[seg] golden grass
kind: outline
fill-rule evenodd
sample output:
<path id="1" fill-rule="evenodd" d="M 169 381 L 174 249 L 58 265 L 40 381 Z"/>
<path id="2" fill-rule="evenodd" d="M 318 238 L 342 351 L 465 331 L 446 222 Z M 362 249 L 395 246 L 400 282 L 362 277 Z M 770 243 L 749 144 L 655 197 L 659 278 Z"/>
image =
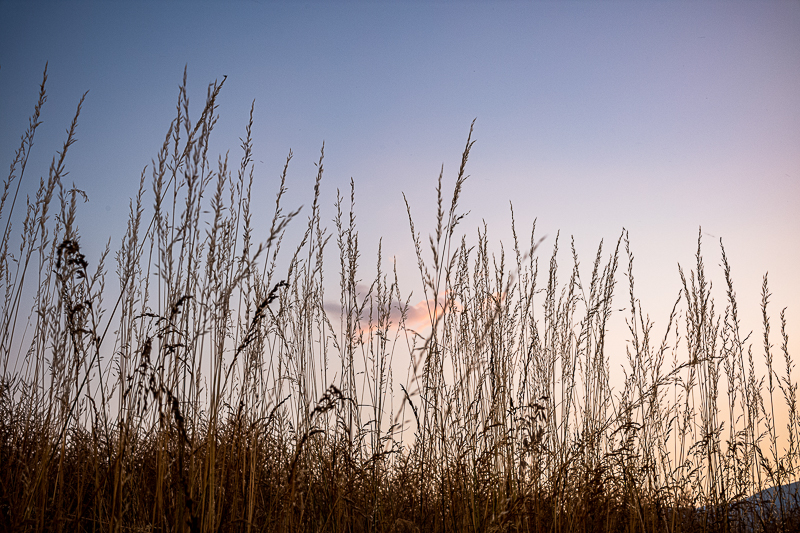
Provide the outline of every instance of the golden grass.
<path id="1" fill-rule="evenodd" d="M 270 227 L 262 238 L 252 223 L 252 110 L 238 166 L 231 167 L 226 156 L 213 163 L 206 150 L 217 116 L 216 100 L 223 83 L 210 84 L 202 115 L 191 123 L 184 74 L 174 121 L 130 208 L 128 228 L 115 255 L 114 290 L 106 290 L 108 248 L 98 261 L 83 256 L 76 224 L 78 190 L 64 188 L 65 161 L 80 114 L 80 103 L 65 143 L 33 198 L 21 209 L 18 195 L 45 99 L 46 69 L 38 101 L 4 186 L 0 214 L 5 219 L 0 264 L 3 371 L 0 408 L 0 528 L 9 531 L 550 531 L 789 531 L 800 526 L 797 508 L 755 504 L 743 497 L 798 480 L 798 423 L 796 387 L 782 312 L 780 346 L 773 346 L 767 278 L 763 286 L 763 348 L 767 374 L 758 376 L 752 344 L 740 327 L 730 268 L 722 248 L 722 275 L 728 293 L 720 315 L 711 294 L 698 238 L 696 263 L 687 276 L 681 271 L 682 288 L 660 342 L 634 294 L 633 257 L 625 231 L 608 253 L 599 245 L 590 280 L 581 279 L 576 253 L 565 282 L 558 280 L 557 237 L 549 260 L 540 273 L 535 226 L 523 243 L 514 224 L 511 252 L 490 253 L 486 227 L 472 245 L 455 231 L 465 214 L 458 207 L 473 137 L 471 129 L 450 200 L 444 196 L 442 173 L 437 184 L 437 226 L 426 245 L 408 215 L 431 331 L 423 338 L 405 328 L 409 305 L 378 251 L 376 276 L 359 292 L 361 254 L 354 212 L 354 191 L 336 198 L 335 232 L 329 233 L 320 217 L 321 152 L 308 221 L 299 242 L 289 245 L 287 227 L 303 224 L 282 203 L 291 151 L 284 166 Z M 626 269 L 629 339 L 623 386 L 612 389 L 606 340 L 620 268 Z M 340 323 L 325 308 L 324 251 L 332 237 L 338 253 Z M 392 369 L 406 347 L 413 357 L 409 381 Z M 775 403 L 789 411 L 787 428 L 775 427 Z M 25 208 L 21 232 L 11 227 L 12 214 Z"/>

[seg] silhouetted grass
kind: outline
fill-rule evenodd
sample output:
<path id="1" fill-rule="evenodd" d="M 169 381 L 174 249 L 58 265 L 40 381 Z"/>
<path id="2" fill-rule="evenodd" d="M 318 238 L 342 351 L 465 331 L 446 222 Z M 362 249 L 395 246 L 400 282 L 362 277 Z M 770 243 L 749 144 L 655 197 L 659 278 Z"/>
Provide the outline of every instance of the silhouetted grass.
<path id="1" fill-rule="evenodd" d="M 541 271 L 535 226 L 523 241 L 512 221 L 513 246 L 493 255 L 485 226 L 472 244 L 455 231 L 465 215 L 458 206 L 473 140 L 471 128 L 451 197 L 444 194 L 443 172 L 438 179 L 436 229 L 425 242 L 408 215 L 429 321 L 429 333 L 419 335 L 406 326 L 410 302 L 378 251 L 375 277 L 363 285 L 353 189 L 337 198 L 333 233 L 320 218 L 323 151 L 301 239 L 292 243 L 286 228 L 304 223 L 282 204 L 290 152 L 282 173 L 269 229 L 252 226 L 252 112 L 243 137 L 239 164 L 210 159 L 206 149 L 217 118 L 216 98 L 224 83 L 211 83 L 200 119 L 191 123 L 184 75 L 174 119 L 148 173 L 143 173 L 109 282 L 109 249 L 98 260 L 84 256 L 76 223 L 78 190 L 64 186 L 65 163 L 80 113 L 80 103 L 66 141 L 36 193 L 23 207 L 19 192 L 45 100 L 46 72 L 35 110 L 4 185 L 0 215 L 5 220 L 0 259 L 3 376 L 0 391 L 0 528 L 10 531 L 670 531 L 791 531 L 800 523 L 793 494 L 767 493 L 785 503 L 746 496 L 798 480 L 798 418 L 792 361 L 781 311 L 779 346 L 774 346 L 766 275 L 762 290 L 763 348 L 756 348 L 740 326 L 731 270 L 722 247 L 722 277 L 728 295 L 720 308 L 712 298 L 699 240 L 695 266 L 680 275 L 682 286 L 664 332 L 656 332 L 634 294 L 633 256 L 625 230 L 609 250 L 599 245 L 589 279 L 582 279 L 573 245 L 573 263 L 559 281 L 558 236 Z M 614 295 L 627 299 L 628 353 L 622 385 L 612 388 L 606 339 Z M 327 310 L 323 271 L 338 270 L 339 317 Z M 774 405 L 788 409 L 788 427 L 776 428 Z M 768 374 L 757 375 L 754 351 L 762 351 Z M 335 268 L 323 261 L 328 246 L 339 251 Z M 411 353 L 410 380 L 397 364 Z M 22 209 L 22 228 L 11 227 L 12 215 Z M 628 285 L 619 290 L 620 268 Z"/>

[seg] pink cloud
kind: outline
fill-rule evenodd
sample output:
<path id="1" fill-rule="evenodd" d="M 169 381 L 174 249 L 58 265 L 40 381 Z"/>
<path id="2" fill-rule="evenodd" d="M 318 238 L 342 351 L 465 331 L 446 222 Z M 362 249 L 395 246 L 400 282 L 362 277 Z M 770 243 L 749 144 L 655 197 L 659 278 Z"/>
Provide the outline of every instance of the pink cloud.
<path id="1" fill-rule="evenodd" d="M 450 310 L 445 308 L 449 305 L 458 308 L 458 304 L 448 304 L 444 293 L 440 293 L 434 309 L 434 299 L 422 300 L 413 305 L 404 303 L 398 304 L 397 300 L 393 300 L 389 316 L 391 324 L 389 329 L 396 329 L 400 324 L 403 317 L 401 306 L 405 308 L 405 319 L 404 324 L 405 328 L 414 331 L 423 331 L 430 328 L 432 322 L 439 318 L 443 313 Z M 324 310 L 329 314 L 332 320 L 338 319 L 341 315 L 342 307 L 339 302 L 326 302 L 323 306 Z M 366 308 L 363 317 L 364 323 L 368 318 L 368 311 Z M 363 331 L 367 331 L 367 325 L 363 324 Z M 360 293 L 366 293 L 366 289 Z"/>

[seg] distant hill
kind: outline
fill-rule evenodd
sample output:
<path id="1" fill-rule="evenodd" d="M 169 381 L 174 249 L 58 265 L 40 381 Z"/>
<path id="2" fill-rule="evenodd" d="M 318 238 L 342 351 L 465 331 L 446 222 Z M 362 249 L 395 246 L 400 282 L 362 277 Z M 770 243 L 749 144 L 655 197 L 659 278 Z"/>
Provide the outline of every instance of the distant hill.
<path id="1" fill-rule="evenodd" d="M 795 482 L 790 484 L 766 489 L 744 500 L 760 506 L 764 509 L 772 508 L 776 514 L 780 513 L 782 508 L 787 512 L 800 508 L 800 482 Z"/>
<path id="2" fill-rule="evenodd" d="M 790 484 L 768 488 L 747 498 L 731 503 L 728 512 L 728 520 L 732 522 L 733 531 L 756 531 L 771 530 L 770 525 L 783 524 L 782 530 L 791 531 L 797 531 L 800 526 L 800 482 L 795 482 Z M 717 515 L 716 519 L 720 521 L 721 517 Z"/>

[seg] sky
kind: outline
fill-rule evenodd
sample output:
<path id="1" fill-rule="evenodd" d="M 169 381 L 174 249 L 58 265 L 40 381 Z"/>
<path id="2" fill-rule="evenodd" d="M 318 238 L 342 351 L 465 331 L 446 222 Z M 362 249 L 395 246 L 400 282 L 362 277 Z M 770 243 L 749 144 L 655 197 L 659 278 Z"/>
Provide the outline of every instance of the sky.
<path id="1" fill-rule="evenodd" d="M 140 173 L 156 154 L 172 119 L 184 68 L 188 68 L 189 94 L 196 120 L 209 83 L 227 76 L 219 101 L 220 120 L 214 134 L 213 154 L 230 150 L 234 160 L 254 99 L 255 201 L 272 204 L 285 157 L 292 149 L 287 206 L 310 205 L 316 163 L 324 140 L 323 218 L 331 229 L 336 188 L 347 191 L 352 177 L 363 257 L 374 258 L 381 237 L 384 257 L 396 257 L 403 294 L 422 295 L 402 193 L 406 194 L 422 237 L 435 230 L 435 183 L 443 164 L 446 195 L 452 188 L 472 120 L 476 119 L 462 208 L 471 212 L 460 227 L 472 243 L 484 221 L 493 241 L 510 246 L 510 202 L 521 235 L 536 221 L 545 260 L 560 230 L 564 279 L 569 273 L 568 239 L 573 236 L 586 278 L 601 238 L 610 247 L 624 228 L 630 232 L 637 292 L 660 337 L 680 285 L 677 264 L 691 270 L 701 227 L 706 268 L 721 292 L 719 238 L 725 243 L 746 331 L 760 332 L 759 311 L 761 279 L 768 271 L 773 312 L 787 307 L 791 348 L 799 345 L 800 325 L 800 1 L 729 2 L 388 2 L 12 2 L 0 0 L 0 160 L 10 163 L 34 106 L 44 66 L 48 64 L 48 99 L 25 187 L 30 195 L 62 142 L 80 96 L 89 90 L 68 162 L 69 178 L 90 197 L 78 216 L 90 263 L 110 236 L 114 250 L 124 233 L 129 199 L 136 194 Z M 624 284 L 618 285 L 619 308 L 625 306 Z"/>

